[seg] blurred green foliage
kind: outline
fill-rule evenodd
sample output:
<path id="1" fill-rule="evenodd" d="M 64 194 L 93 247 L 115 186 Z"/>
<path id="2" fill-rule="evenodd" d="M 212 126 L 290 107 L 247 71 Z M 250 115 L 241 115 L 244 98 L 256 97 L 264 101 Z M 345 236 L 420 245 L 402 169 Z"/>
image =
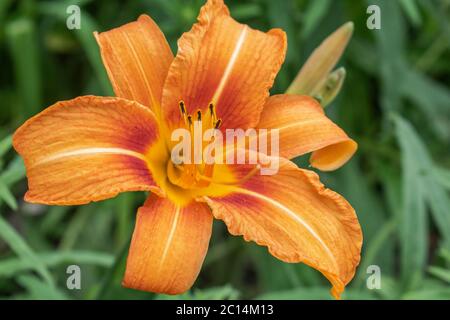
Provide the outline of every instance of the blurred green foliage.
<path id="1" fill-rule="evenodd" d="M 343 297 L 349 299 L 450 299 L 450 48 L 450 0 L 384 0 L 380 1 L 328 0 L 264 0 L 232 1 L 228 2 L 234 18 L 259 29 L 282 27 L 288 34 L 289 47 L 286 61 L 271 92 L 280 93 L 286 89 L 312 50 L 329 34 L 346 21 L 355 22 L 355 34 L 339 66 L 346 66 L 347 78 L 340 95 L 327 109 L 327 113 L 359 143 L 359 151 L 352 161 L 336 172 L 320 175 L 325 184 L 344 195 L 356 209 L 364 232 L 364 245 L 361 265 Z M 11 148 L 11 134 L 24 120 L 55 102 L 86 94 L 107 95 L 113 94 L 91 32 L 107 30 L 135 19 L 142 13 L 149 13 L 161 27 L 175 52 L 177 39 L 194 21 L 202 0 L 164 0 L 70 0 L 64 1 L 0 0 L 0 170 L 0 297 L 14 299 L 93 299 L 170 298 L 125 289 L 120 286 L 127 250 L 137 208 L 145 198 L 145 194 L 123 194 L 111 200 L 80 207 L 50 207 L 27 204 L 22 201 L 26 188 L 25 171 L 21 160 Z M 181 297 L 191 299 L 255 298 L 274 299 L 330 299 L 329 285 L 319 273 L 303 265 L 285 264 L 270 256 L 265 249 L 228 235 L 222 222 L 216 222 L 208 256 L 193 290 Z M 82 290 L 66 290 L 66 267 L 71 264 L 80 265 L 82 270 Z M 366 10 L 369 3 L 381 6 L 382 30 L 366 29 Z M 81 30 L 68 30 L 66 26 L 66 7 L 77 3 L 82 11 Z M 368 265 L 380 265 L 383 285 L 380 290 L 369 290 L 366 285 Z M 298 159 L 297 163 L 305 165 L 305 159 Z"/>

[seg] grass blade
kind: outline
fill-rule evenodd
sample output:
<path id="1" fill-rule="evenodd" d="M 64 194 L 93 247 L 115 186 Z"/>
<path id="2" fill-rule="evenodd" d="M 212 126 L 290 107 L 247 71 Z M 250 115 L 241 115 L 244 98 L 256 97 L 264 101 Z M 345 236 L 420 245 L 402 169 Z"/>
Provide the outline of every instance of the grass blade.
<path id="1" fill-rule="evenodd" d="M 48 269 L 62 264 L 66 264 L 71 262 L 75 262 L 78 264 L 95 265 L 103 267 L 109 267 L 113 264 L 114 258 L 112 255 L 100 252 L 82 251 L 64 251 L 60 252 L 52 252 L 36 254 L 37 258 L 43 262 Z M 9 258 L 11 259 L 4 260 L 0 262 L 0 277 L 10 277 L 22 272 L 33 270 L 35 267 L 32 260 L 25 260 L 18 258 Z"/>
<path id="2" fill-rule="evenodd" d="M 0 200 L 4 200 L 5 202 L 11 209 L 16 210 L 17 210 L 18 206 L 18 205 L 14 196 L 9 189 L 5 183 L 0 179 Z"/>
<path id="3" fill-rule="evenodd" d="M 432 266 L 428 270 L 429 273 L 438 278 L 450 284 L 450 270 Z"/>
<path id="4" fill-rule="evenodd" d="M 396 133 L 402 152 L 403 193 L 403 207 L 400 216 L 399 224 L 400 228 L 401 250 L 401 263 L 402 277 L 405 285 L 409 287 L 414 285 L 421 280 L 426 262 L 426 256 L 428 244 L 427 231 L 427 222 L 425 202 L 425 187 L 422 180 L 423 170 L 421 164 L 424 154 L 422 149 L 415 138 L 415 131 L 408 122 L 399 116 L 395 116 Z"/>
<path id="5" fill-rule="evenodd" d="M 51 300 L 63 300 L 68 299 L 66 295 L 55 287 L 51 286 L 44 282 L 40 279 L 34 276 L 28 275 L 22 275 L 17 279 L 20 285 L 27 289 L 28 295 L 22 298 L 28 299 Z"/>
<path id="6" fill-rule="evenodd" d="M 12 57 L 15 71 L 15 78 L 20 97 L 22 98 L 24 110 L 21 114 L 23 118 L 27 118 L 39 112 L 42 107 L 42 92 L 41 81 L 40 58 L 38 43 L 38 39 L 36 33 L 36 27 L 33 21 L 27 17 L 22 17 L 11 22 L 7 25 L 5 30 L 10 52 Z"/>
<path id="7" fill-rule="evenodd" d="M 0 214 L 0 236 L 19 257 L 23 260 L 33 265 L 34 269 L 42 278 L 47 284 L 49 286 L 53 287 L 54 283 L 53 279 L 47 268 L 44 264 L 34 252 L 28 245 L 25 241 L 10 225 Z"/>
<path id="8" fill-rule="evenodd" d="M 0 142 L 0 157 L 2 157 L 11 149 L 12 145 L 12 135 L 8 135 L 7 137 L 3 138 Z"/>

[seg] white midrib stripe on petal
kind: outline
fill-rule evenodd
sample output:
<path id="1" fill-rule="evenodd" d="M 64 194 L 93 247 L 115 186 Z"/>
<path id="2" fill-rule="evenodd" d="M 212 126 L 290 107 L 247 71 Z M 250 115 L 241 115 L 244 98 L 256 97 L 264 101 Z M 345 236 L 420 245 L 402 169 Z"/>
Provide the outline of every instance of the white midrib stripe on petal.
<path id="1" fill-rule="evenodd" d="M 124 34 L 125 38 L 133 56 L 134 57 L 139 70 L 141 76 L 144 80 L 149 96 L 150 94 L 150 99 L 153 105 L 155 104 L 155 98 L 154 98 L 152 89 L 150 85 L 144 69 L 137 53 L 134 47 L 134 46 L 126 32 L 122 33 Z"/>
<path id="2" fill-rule="evenodd" d="M 124 155 L 134 157 L 146 161 L 146 159 L 144 155 L 138 152 L 121 148 L 95 147 L 91 148 L 83 148 L 66 151 L 58 153 L 52 155 L 41 159 L 33 165 L 38 165 L 53 161 L 59 160 L 64 158 L 82 156 L 86 155 L 107 154 L 111 154 Z"/>
<path id="3" fill-rule="evenodd" d="M 327 245 L 309 224 L 290 209 L 285 206 L 279 202 L 271 198 L 261 194 L 246 189 L 238 188 L 233 189 L 239 193 L 240 193 L 254 197 L 267 202 L 281 210 L 285 213 L 292 219 L 303 226 L 320 244 L 324 249 L 336 268 L 338 267 L 336 260 L 333 254 Z"/>
<path id="4" fill-rule="evenodd" d="M 167 241 L 166 241 L 162 256 L 159 264 L 160 268 L 163 266 L 167 256 L 170 247 L 174 237 L 179 218 L 180 212 L 181 210 L 179 206 L 177 206 L 176 209 L 175 215 L 172 224 L 171 229 L 168 236 Z"/>
<path id="5" fill-rule="evenodd" d="M 228 62 L 224 72 L 218 86 L 212 99 L 212 104 L 217 104 L 218 101 L 221 95 L 230 76 L 234 66 L 236 62 L 243 45 L 246 37 L 248 33 L 248 27 L 244 25 L 237 41 L 236 45 L 230 58 Z"/>

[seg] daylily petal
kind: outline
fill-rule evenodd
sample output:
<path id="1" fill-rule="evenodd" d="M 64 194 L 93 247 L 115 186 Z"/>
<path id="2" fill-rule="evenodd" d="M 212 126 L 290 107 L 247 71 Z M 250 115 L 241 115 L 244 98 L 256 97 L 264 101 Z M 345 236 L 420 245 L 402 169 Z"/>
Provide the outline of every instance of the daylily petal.
<path id="1" fill-rule="evenodd" d="M 348 161 L 356 151 L 357 147 L 356 142 L 348 137 L 345 132 L 330 120 L 325 114 L 319 103 L 315 100 L 307 96 L 287 95 L 275 95 L 268 99 L 262 113 L 258 128 L 265 129 L 279 129 L 279 134 L 280 138 L 279 142 L 280 156 L 287 158 L 293 158 L 313 151 L 310 162 L 313 167 L 325 171 L 335 170 L 340 167 Z"/>
<path id="2" fill-rule="evenodd" d="M 17 130 L 13 138 L 13 146 L 24 159 L 27 172 L 29 190 L 25 196 L 25 201 L 55 205 L 77 205 L 113 197 L 124 191 L 153 190 L 155 186 L 146 162 L 146 154 L 155 143 L 159 135 L 155 116 L 149 109 L 135 102 L 119 98 L 109 98 L 90 96 L 84 96 L 72 100 L 59 102 L 30 119 Z"/>
<path id="3" fill-rule="evenodd" d="M 170 65 L 173 59 L 173 55 L 169 46 L 162 32 L 151 18 L 146 15 L 141 15 L 138 20 L 124 25 L 106 32 L 98 33 L 94 33 L 101 50 L 101 55 L 114 89 L 116 96 L 135 101 L 151 108 L 154 112 L 158 114 L 160 106 L 163 85 Z"/>
<path id="4" fill-rule="evenodd" d="M 151 194 L 144 206 L 139 209 L 128 258 L 123 285 L 127 287 L 147 291 L 170 294 L 177 294 L 185 292 L 192 286 L 198 275 L 207 251 L 212 229 L 212 214 L 206 204 L 194 202 L 184 207 L 179 207 L 166 198 L 160 198 Z"/>
<path id="5" fill-rule="evenodd" d="M 211 102 L 215 105 L 218 117 L 223 120 L 223 128 L 248 128 L 253 127 L 257 124 L 259 116 L 275 77 L 284 60 L 286 49 L 286 35 L 281 29 L 273 29 L 266 33 L 258 31 L 237 22 L 230 17 L 227 9 L 222 0 L 209 0 L 201 10 L 198 21 L 189 32 L 185 33 L 178 42 L 179 50 L 169 70 L 168 76 L 163 90 L 162 107 L 166 119 L 173 126 L 177 126 L 181 119 L 179 109 L 179 101 L 184 100 L 188 113 L 194 113 L 198 110 L 206 110 Z"/>
<path id="6" fill-rule="evenodd" d="M 346 284 L 354 277 L 355 269 L 359 262 L 362 239 L 361 229 L 356 216 L 354 210 L 344 198 L 323 186 L 314 172 L 300 169 L 288 160 L 280 159 L 280 165 L 279 172 L 273 176 L 256 175 L 249 180 L 234 188 L 234 192 L 223 197 L 205 197 L 206 201 L 213 211 L 213 215 L 225 222 L 231 234 L 236 235 L 243 235 L 245 240 L 254 241 L 260 245 L 267 246 L 271 254 L 283 261 L 293 263 L 302 262 L 320 271 L 333 285 L 331 292 L 338 299 Z M 249 166 L 241 165 L 232 166 L 237 177 L 243 177 L 249 172 Z"/>

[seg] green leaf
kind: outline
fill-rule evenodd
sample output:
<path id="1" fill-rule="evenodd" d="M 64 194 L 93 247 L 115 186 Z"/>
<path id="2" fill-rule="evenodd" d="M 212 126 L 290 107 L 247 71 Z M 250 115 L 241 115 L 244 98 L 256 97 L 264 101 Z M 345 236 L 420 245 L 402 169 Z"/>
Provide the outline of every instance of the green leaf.
<path id="1" fill-rule="evenodd" d="M 403 59 L 406 35 L 405 28 L 405 24 L 402 13 L 400 9 L 398 1 L 384 0 L 377 0 L 374 4 L 374 0 L 368 0 L 365 2 L 369 5 L 375 4 L 380 7 L 382 14 L 382 28 L 381 32 L 373 32 L 373 34 L 376 38 L 378 43 L 379 57 L 381 63 L 386 65 L 399 63 Z M 389 30 L 389 32 L 385 31 Z"/>
<path id="2" fill-rule="evenodd" d="M 415 0 L 399 0 L 400 4 L 402 8 L 405 12 L 410 21 L 416 26 L 420 26 L 422 24 L 422 20 L 417 4 Z"/>
<path id="3" fill-rule="evenodd" d="M 262 13 L 262 9 L 260 5 L 256 3 L 249 3 L 247 4 L 241 4 L 235 8 L 230 8 L 233 17 L 238 20 L 253 19 L 251 18 L 259 17 Z"/>
<path id="4" fill-rule="evenodd" d="M 422 74 L 405 67 L 402 71 L 402 80 L 400 83 L 399 91 L 407 98 L 411 99 L 429 120 L 433 125 L 429 127 L 443 138 L 450 139 L 450 124 L 449 120 L 450 112 L 450 92 L 447 88 Z M 448 115 L 446 117 L 442 115 Z"/>
<path id="5" fill-rule="evenodd" d="M 56 252 L 40 253 L 35 255 L 48 269 L 62 264 L 67 264 L 73 262 L 78 264 L 95 265 L 103 267 L 109 267 L 113 264 L 114 258 L 112 255 L 100 252 L 84 251 L 64 251 L 60 252 Z M 34 270 L 35 268 L 33 261 L 16 258 L 11 258 L 0 261 L 0 277 L 10 277 L 22 272 L 27 271 Z"/>
<path id="6" fill-rule="evenodd" d="M 397 299 L 401 296 L 403 288 L 397 279 L 386 275 L 382 274 L 382 278 L 381 289 L 377 290 L 374 290 L 376 294 L 380 296 L 383 299 L 392 300 Z"/>
<path id="7" fill-rule="evenodd" d="M 99 28 L 94 21 L 91 16 L 87 13 L 83 13 L 82 28 L 78 30 L 74 30 L 88 57 L 89 61 L 94 69 L 103 91 L 107 95 L 112 96 L 114 95 L 111 84 L 109 80 L 104 66 L 101 59 L 100 52 L 99 48 L 93 35 L 93 32 L 99 30 Z"/>
<path id="8" fill-rule="evenodd" d="M 9 164 L 5 170 L 0 174 L 0 179 L 8 186 L 10 186 L 25 177 L 25 168 L 24 163 L 21 157 L 20 156 L 16 156 Z"/>
<path id="9" fill-rule="evenodd" d="M 384 112 L 399 110 L 401 105 L 401 95 L 398 89 L 399 82 L 399 78 L 403 73 L 405 45 L 405 25 L 402 13 L 400 9 L 397 1 L 385 0 L 380 0 L 375 2 L 371 0 L 366 0 L 367 5 L 377 4 L 380 8 L 382 13 L 382 30 L 375 30 L 371 32 L 375 38 L 377 46 L 376 50 L 378 59 L 376 66 L 379 73 L 381 89 L 380 92 L 380 102 Z"/>
<path id="10" fill-rule="evenodd" d="M 34 252 L 27 244 L 24 240 L 8 223 L 0 214 L 0 238 L 4 240 L 17 255 L 23 260 L 32 265 L 34 270 L 38 273 L 49 286 L 54 286 L 53 278 L 44 264 Z"/>
<path id="11" fill-rule="evenodd" d="M 240 294 L 238 290 L 234 289 L 231 285 L 226 285 L 222 287 L 214 287 L 206 289 L 195 289 L 193 292 L 193 298 L 196 300 L 234 300 L 238 298 Z"/>
<path id="12" fill-rule="evenodd" d="M 435 166 L 434 166 L 433 170 L 434 178 L 441 186 L 448 190 L 450 190 L 450 170 L 441 167 Z"/>
<path id="13" fill-rule="evenodd" d="M 100 51 L 93 34 L 96 31 L 101 31 L 95 21 L 88 12 L 83 11 L 82 16 L 81 29 L 70 30 L 75 34 L 86 54 L 91 65 L 94 70 L 104 95 L 114 96 L 113 90 L 100 56 Z M 39 4 L 39 11 L 50 16 L 56 16 L 61 21 L 65 21 L 67 17 L 66 13 L 66 9 L 69 3 L 75 4 L 71 2 L 62 2 L 62 3 L 46 1 Z M 86 1 L 80 1 L 82 6 Z"/>
<path id="14" fill-rule="evenodd" d="M 195 289 L 180 295 L 176 295 L 174 296 L 161 294 L 157 295 L 155 299 L 160 300 L 233 300 L 238 299 L 240 293 L 230 285 L 226 285 L 221 287 L 216 287 L 205 289 Z"/>
<path id="15" fill-rule="evenodd" d="M 389 272 L 394 249 L 392 242 L 392 234 L 395 230 L 390 222 L 387 222 L 386 212 L 388 211 L 381 198 L 374 190 L 365 176 L 363 170 L 358 165 L 360 157 L 356 156 L 354 160 L 351 161 L 342 168 L 332 175 L 338 180 L 331 187 L 339 187 L 339 192 L 350 202 L 357 213 L 364 237 L 364 246 L 363 257 L 360 265 L 357 270 L 357 275 L 354 284 L 358 288 L 362 287 L 367 276 L 366 271 L 368 265 L 375 264 L 380 266 L 384 272 Z"/>
<path id="16" fill-rule="evenodd" d="M 271 27 L 280 28 L 286 33 L 290 49 L 286 52 L 285 67 L 289 65 L 300 65 L 300 47 L 298 41 L 298 29 L 295 27 L 294 16 L 284 14 L 287 12 L 294 12 L 297 10 L 294 4 L 294 0 L 275 1 L 269 0 L 264 0 L 267 7 L 267 14 Z M 287 75 L 280 72 L 274 87 L 284 89 L 288 87 L 291 80 L 291 78 L 286 76 Z"/>
<path id="17" fill-rule="evenodd" d="M 4 19 L 7 14 L 8 10 L 10 6 L 13 2 L 13 0 L 3 0 L 1 1 L 0 2 L 0 30 L 4 28 L 3 27 Z"/>
<path id="18" fill-rule="evenodd" d="M 122 247 L 116 256 L 113 263 L 104 275 L 99 288 L 96 294 L 95 299 L 100 300 L 105 298 L 111 285 L 114 280 L 114 278 L 120 268 L 122 267 L 126 260 L 126 256 L 128 251 L 131 240 L 127 240 L 122 246 Z"/>
<path id="19" fill-rule="evenodd" d="M 358 271 L 355 284 L 356 286 L 361 287 L 363 282 L 367 277 L 366 271 L 369 265 L 378 264 L 376 259 L 379 254 L 388 244 L 388 243 L 395 231 L 397 226 L 396 222 L 393 218 L 392 220 L 384 224 L 382 228 L 379 229 L 379 231 L 369 244 L 366 250 L 361 264 L 358 268 Z"/>
<path id="20" fill-rule="evenodd" d="M 127 241 L 131 231 L 130 230 L 133 225 L 132 216 L 130 210 L 131 206 L 132 208 L 135 197 L 135 193 L 125 193 L 120 195 L 114 199 L 115 203 L 116 212 L 117 220 L 117 237 L 116 242 L 119 246 Z"/>
<path id="21" fill-rule="evenodd" d="M 427 230 L 428 225 L 426 213 L 425 198 L 425 187 L 423 184 L 424 169 L 423 164 L 426 151 L 419 142 L 419 139 L 410 124 L 399 116 L 395 116 L 396 132 L 398 141 L 402 150 L 403 197 L 403 206 L 399 221 L 401 245 L 401 262 L 402 278 L 407 286 L 415 285 L 421 279 L 424 269 L 426 263 L 428 243 Z"/>
<path id="22" fill-rule="evenodd" d="M 412 126 L 407 122 L 399 117 L 396 117 L 397 131 L 398 138 L 404 152 L 403 159 L 410 165 L 409 176 L 413 175 L 417 184 L 416 188 L 422 188 L 421 194 L 416 197 L 423 197 L 430 208 L 435 222 L 446 244 L 450 246 L 450 215 L 447 213 L 450 206 L 450 201 L 448 195 L 436 177 L 435 165 L 432 160 L 424 144 Z"/>
<path id="23" fill-rule="evenodd" d="M 303 288 L 298 288 L 290 290 L 278 291 L 269 292 L 256 297 L 257 300 L 318 300 L 316 299 L 325 300 L 331 300 L 333 299 L 328 289 L 321 287 L 307 287 Z"/>
<path id="24" fill-rule="evenodd" d="M 5 183 L 0 178 L 0 199 L 4 200 L 9 207 L 14 210 L 17 210 L 18 206 L 18 205 L 15 198 Z"/>
<path id="25" fill-rule="evenodd" d="M 76 212 L 73 216 L 70 222 L 66 226 L 64 235 L 61 240 L 59 247 L 62 250 L 68 250 L 73 248 L 78 238 L 88 222 L 90 217 L 93 213 L 94 209 L 97 205 L 96 203 L 93 203 L 77 208 Z"/>
<path id="26" fill-rule="evenodd" d="M 426 187 L 425 194 L 428 205 L 430 207 L 432 215 L 436 224 L 444 241 L 447 248 L 450 248 L 450 216 L 449 212 L 450 204 L 450 200 L 446 191 L 436 181 L 429 177 L 425 177 L 424 182 Z"/>
<path id="27" fill-rule="evenodd" d="M 310 34 L 316 29 L 326 14 L 332 2 L 329 0 L 316 0 L 314 1 L 310 1 L 304 13 L 303 27 L 302 30 L 301 35 L 303 39 L 307 39 Z"/>
<path id="28" fill-rule="evenodd" d="M 306 287 L 304 288 L 297 288 L 290 290 L 265 293 L 255 298 L 261 300 L 334 300 L 330 293 L 328 289 L 323 287 Z M 345 300 L 350 299 L 348 300 L 356 299 L 361 300 L 374 299 L 374 297 L 370 291 L 359 291 L 350 289 L 346 289 L 342 295 L 342 299 Z"/>
<path id="29" fill-rule="evenodd" d="M 412 291 L 408 292 L 402 296 L 402 299 L 407 300 L 450 300 L 450 288 L 446 287 L 442 287 L 440 288 L 426 288 L 419 290 Z"/>
<path id="30" fill-rule="evenodd" d="M 34 276 L 28 275 L 21 275 L 18 279 L 19 284 L 23 287 L 27 289 L 28 295 L 22 297 L 27 299 L 52 300 L 63 300 L 68 299 L 66 295 L 54 286 L 50 286 L 45 282 L 38 278 Z"/>
<path id="31" fill-rule="evenodd" d="M 440 250 L 440 254 L 449 264 L 450 262 L 450 250 L 448 249 L 443 248 Z"/>
<path id="32" fill-rule="evenodd" d="M 12 135 L 8 135 L 7 137 L 3 138 L 0 142 L 0 157 L 3 157 L 6 153 L 7 152 L 11 149 L 12 145 Z"/>
<path id="33" fill-rule="evenodd" d="M 450 206 L 450 201 L 448 195 L 441 185 L 437 182 L 435 173 L 433 169 L 435 167 L 429 154 L 424 144 L 412 126 L 405 120 L 398 116 L 395 116 L 397 135 L 402 151 L 402 156 L 404 180 L 404 204 L 403 213 L 400 225 L 403 230 L 402 236 L 404 253 L 403 258 L 403 269 L 405 273 L 410 275 L 415 272 L 421 272 L 425 263 L 426 255 L 427 238 L 426 231 L 426 203 L 431 210 L 432 216 L 440 232 L 446 247 L 450 249 L 450 216 L 447 211 Z"/>
<path id="34" fill-rule="evenodd" d="M 450 284 L 450 270 L 438 267 L 432 266 L 433 267 L 429 267 L 428 272 L 434 276 Z"/>
<path id="35" fill-rule="evenodd" d="M 5 30 L 14 67 L 16 81 L 19 95 L 22 99 L 24 108 L 22 116 L 27 118 L 39 112 L 42 107 L 42 94 L 40 60 L 40 54 L 38 44 L 38 38 L 36 32 L 37 29 L 34 22 L 30 19 L 25 17 L 21 17 L 12 21 L 7 24 Z"/>
<path id="36" fill-rule="evenodd" d="M 64 220 L 67 216 L 67 215 L 71 207 L 63 206 L 53 206 L 48 209 L 39 226 L 40 234 L 45 235 L 51 234 L 60 228 L 61 224 L 64 224 Z"/>
<path id="37" fill-rule="evenodd" d="M 275 258 L 267 252 L 267 248 L 251 243 L 246 244 L 245 250 L 249 253 L 250 258 L 253 260 L 259 280 L 260 284 L 265 291 L 279 291 L 292 288 L 293 283 L 299 281 L 298 279 L 292 271 L 285 268 L 285 263 Z"/>

